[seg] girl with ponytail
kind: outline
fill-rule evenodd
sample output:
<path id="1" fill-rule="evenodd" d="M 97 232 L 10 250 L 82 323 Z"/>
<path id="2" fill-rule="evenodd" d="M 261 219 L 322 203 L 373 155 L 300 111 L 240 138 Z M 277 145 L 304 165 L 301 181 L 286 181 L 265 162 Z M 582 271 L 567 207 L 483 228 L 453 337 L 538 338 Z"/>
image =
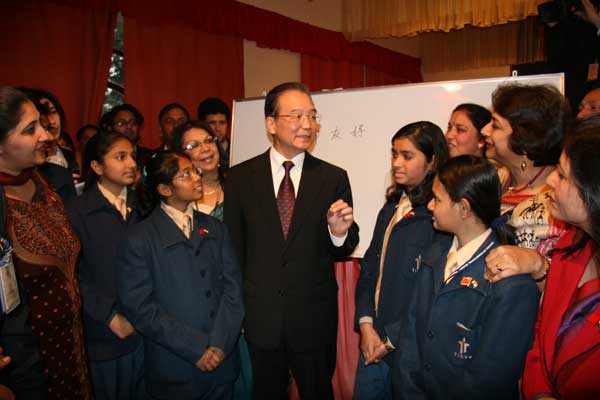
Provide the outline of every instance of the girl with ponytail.
<path id="1" fill-rule="evenodd" d="M 539 296 L 537 288 L 531 276 L 521 275 L 493 284 L 484 279 L 485 257 L 490 250 L 502 244 L 501 234 L 493 228 L 500 213 L 501 186 L 494 166 L 485 159 L 470 155 L 463 155 L 451 159 L 440 168 L 433 184 L 433 197 L 428 206 L 432 212 L 434 228 L 454 235 L 453 243 L 439 242 L 431 246 L 421 262 L 401 340 L 398 344 L 399 351 L 394 363 L 392 380 L 395 398 L 421 398 L 436 399 L 459 398 L 469 399 L 478 398 L 505 399 L 518 397 L 518 383 L 526 353 L 531 343 Z"/>

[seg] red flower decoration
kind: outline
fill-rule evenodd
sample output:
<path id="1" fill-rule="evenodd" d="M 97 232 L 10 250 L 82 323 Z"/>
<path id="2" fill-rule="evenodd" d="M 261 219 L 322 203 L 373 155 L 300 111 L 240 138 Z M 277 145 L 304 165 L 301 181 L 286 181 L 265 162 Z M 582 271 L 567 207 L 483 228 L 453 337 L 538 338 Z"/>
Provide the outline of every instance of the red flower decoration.
<path id="1" fill-rule="evenodd" d="M 209 231 L 208 230 L 204 228 L 200 228 L 199 231 L 198 231 L 201 236 L 202 236 L 209 233 Z"/>

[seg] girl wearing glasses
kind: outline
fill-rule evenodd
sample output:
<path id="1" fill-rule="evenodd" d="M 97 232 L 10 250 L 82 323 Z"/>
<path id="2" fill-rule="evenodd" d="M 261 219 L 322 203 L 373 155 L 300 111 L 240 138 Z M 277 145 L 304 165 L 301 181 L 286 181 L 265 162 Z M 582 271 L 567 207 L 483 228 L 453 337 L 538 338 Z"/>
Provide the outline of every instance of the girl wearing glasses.
<path id="1" fill-rule="evenodd" d="M 179 149 L 187 154 L 195 167 L 202 171 L 203 198 L 193 202 L 193 209 L 223 220 L 224 198 L 224 186 L 226 166 L 221 164 L 224 154 L 223 150 L 218 144 L 218 138 L 216 134 L 208 124 L 202 121 L 195 120 L 186 122 L 173 130 L 171 149 Z M 241 364 L 240 372 L 234 387 L 234 398 L 239 400 L 252 399 L 252 371 L 250 357 L 244 334 L 239 337 L 239 348 Z"/>
<path id="2" fill-rule="evenodd" d="M 124 238 L 127 230 L 141 219 L 133 204 L 133 192 L 127 187 L 134 183 L 136 176 L 136 166 L 133 144 L 122 134 L 115 132 L 99 132 L 88 141 L 83 157 L 85 174 L 87 178 L 83 195 L 72 200 L 67 206 L 67 212 L 71 223 L 81 243 L 81 249 L 78 267 L 80 288 L 83 304 L 85 336 L 95 399 L 100 400 L 138 398 L 137 394 L 142 376 L 143 352 L 140 336 L 136 334 L 132 325 L 122 313 L 117 304 L 116 273 L 115 267 L 117 248 Z"/>
<path id="3" fill-rule="evenodd" d="M 209 125 L 202 121 L 195 120 L 186 122 L 175 129 L 172 136 L 172 148 L 182 151 L 187 154 L 195 167 L 199 169 L 202 173 L 203 197 L 193 203 L 193 208 L 196 210 L 223 220 L 223 207 L 224 195 L 223 188 L 225 176 L 225 171 L 220 162 L 223 154 L 221 148 L 218 144 L 218 138 Z"/>
<path id="4" fill-rule="evenodd" d="M 145 175 L 136 190 L 140 210 L 146 218 L 130 230 L 120 249 L 117 264 L 117 288 L 123 314 L 144 337 L 145 390 L 151 398 L 220 399 L 230 397 L 234 380 L 237 375 L 237 357 L 236 344 L 244 314 L 241 293 L 241 272 L 224 224 L 217 219 L 193 210 L 192 203 L 202 198 L 201 177 L 188 157 L 169 151 L 161 151 L 151 158 L 145 168 Z"/>

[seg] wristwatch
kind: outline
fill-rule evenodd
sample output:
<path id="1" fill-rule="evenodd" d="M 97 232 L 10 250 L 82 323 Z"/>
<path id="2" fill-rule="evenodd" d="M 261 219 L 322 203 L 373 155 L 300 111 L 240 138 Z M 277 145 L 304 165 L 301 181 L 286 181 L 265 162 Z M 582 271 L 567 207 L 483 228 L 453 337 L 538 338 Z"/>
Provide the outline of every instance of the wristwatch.
<path id="1" fill-rule="evenodd" d="M 394 351 L 395 349 L 395 348 L 390 341 L 388 337 L 389 336 L 385 336 L 382 341 L 382 343 L 384 346 L 387 352 L 390 353 Z"/>

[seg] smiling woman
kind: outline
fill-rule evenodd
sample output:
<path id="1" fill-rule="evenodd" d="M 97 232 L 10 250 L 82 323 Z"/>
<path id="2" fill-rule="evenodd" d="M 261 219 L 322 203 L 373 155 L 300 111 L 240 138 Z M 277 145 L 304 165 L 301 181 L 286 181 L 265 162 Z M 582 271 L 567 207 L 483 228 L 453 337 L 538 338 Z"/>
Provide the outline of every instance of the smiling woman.
<path id="1" fill-rule="evenodd" d="M 597 399 L 600 395 L 600 384 L 595 373 L 600 362 L 598 326 L 600 319 L 600 264 L 598 254 L 600 242 L 600 215 L 599 202 L 600 194 L 599 159 L 597 155 L 600 150 L 600 116 L 594 116 L 577 123 L 567 140 L 557 169 L 546 179 L 552 190 L 552 214 L 570 224 L 570 228 L 557 245 L 548 276 L 536 329 L 534 343 L 527 357 L 522 383 L 524 398 L 550 398 Z"/>
<path id="2" fill-rule="evenodd" d="M 516 242 L 519 247 L 537 250 L 541 255 L 546 256 L 564 230 L 563 224 L 550 215 L 548 195 L 549 189 L 545 182 L 546 177 L 553 171 L 558 161 L 566 128 L 570 119 L 570 112 L 568 104 L 565 99 L 555 87 L 544 85 L 505 84 L 498 87 L 492 95 L 493 111 L 491 121 L 481 131 L 486 138 L 486 156 L 496 161 L 509 170 L 510 176 L 503 190 L 502 204 L 503 210 L 509 218 L 508 224 L 515 229 Z M 498 275 L 497 267 L 503 270 L 507 260 L 500 259 L 492 272 Z M 508 249 L 500 246 L 500 252 Z M 489 253 L 493 256 L 499 250 Z"/>
<path id="3" fill-rule="evenodd" d="M 481 131 L 483 127 L 492 120 L 490 111 L 483 107 L 476 104 L 464 103 L 456 107 L 453 111 L 450 118 L 445 136 L 448 146 L 450 157 L 455 157 L 459 155 L 468 154 L 483 156 L 485 153 L 485 145 Z"/>
<path id="4" fill-rule="evenodd" d="M 49 146 L 50 137 L 40 124 L 38 112 L 33 104 L 20 92 L 8 87 L 0 87 L 0 181 L 5 188 L 7 204 L 7 225 L 8 237 L 14 248 L 13 257 L 17 275 L 24 288 L 31 311 L 30 318 L 33 332 L 37 335 L 42 357 L 48 369 L 49 386 L 48 393 L 50 398 L 79 399 L 91 399 L 90 381 L 86 364 L 81 317 L 81 303 L 75 273 L 80 244 L 67 219 L 61 199 L 49 186 L 34 167 L 45 162 Z"/>
<path id="5" fill-rule="evenodd" d="M 176 128 L 173 132 L 171 145 L 173 149 L 179 149 L 187 154 L 195 167 L 201 171 L 202 175 L 203 194 L 202 198 L 195 201 L 193 205 L 194 209 L 210 215 L 222 220 L 223 216 L 224 193 L 223 188 L 225 177 L 226 166 L 221 164 L 223 157 L 223 149 L 218 144 L 218 136 L 206 122 L 195 120 L 197 121 L 189 121 Z"/>

